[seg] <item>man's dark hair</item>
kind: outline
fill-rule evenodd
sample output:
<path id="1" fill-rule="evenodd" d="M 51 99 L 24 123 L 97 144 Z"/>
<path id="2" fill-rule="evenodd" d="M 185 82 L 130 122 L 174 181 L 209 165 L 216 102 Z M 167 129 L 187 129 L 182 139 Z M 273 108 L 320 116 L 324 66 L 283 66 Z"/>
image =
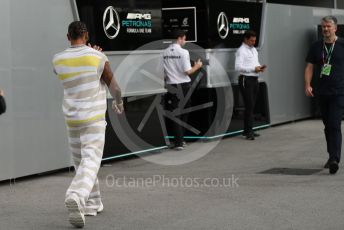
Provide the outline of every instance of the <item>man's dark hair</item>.
<path id="1" fill-rule="evenodd" d="M 250 39 L 252 37 L 256 37 L 257 36 L 255 31 L 250 30 L 246 30 L 248 31 L 245 31 L 244 35 L 244 39 Z"/>
<path id="2" fill-rule="evenodd" d="M 80 38 L 85 34 L 83 33 L 87 32 L 87 28 L 85 23 L 80 21 L 75 21 L 71 23 L 70 23 L 68 27 L 68 33 L 71 39 L 75 40 L 76 39 Z"/>
<path id="3" fill-rule="evenodd" d="M 173 33 L 173 37 L 174 39 L 178 39 L 178 38 L 186 36 L 186 32 L 183 30 L 181 30 L 177 29 L 179 30 L 174 30 Z"/>

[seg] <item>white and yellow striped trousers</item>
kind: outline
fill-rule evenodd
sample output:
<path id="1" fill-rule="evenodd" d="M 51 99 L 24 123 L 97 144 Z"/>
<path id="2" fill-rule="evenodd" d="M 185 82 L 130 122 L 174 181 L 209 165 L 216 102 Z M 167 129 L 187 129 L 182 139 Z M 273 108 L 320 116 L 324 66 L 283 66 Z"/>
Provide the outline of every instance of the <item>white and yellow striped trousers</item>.
<path id="1" fill-rule="evenodd" d="M 66 193 L 66 199 L 70 197 L 72 194 L 76 194 L 79 198 L 82 209 L 81 211 L 86 215 L 95 215 L 104 208 L 101 199 L 99 187 L 99 182 L 97 176 L 100 166 L 103 154 L 105 138 L 105 133 L 106 123 L 104 119 L 103 121 L 99 121 L 89 125 L 81 127 L 67 127 L 69 144 L 73 159 L 76 173 Z"/>

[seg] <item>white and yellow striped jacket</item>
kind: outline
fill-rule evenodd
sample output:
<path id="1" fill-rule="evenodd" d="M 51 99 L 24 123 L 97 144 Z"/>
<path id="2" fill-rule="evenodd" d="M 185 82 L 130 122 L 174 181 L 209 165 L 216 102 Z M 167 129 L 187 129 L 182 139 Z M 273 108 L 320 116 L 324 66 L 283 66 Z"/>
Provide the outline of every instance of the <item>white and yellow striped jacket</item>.
<path id="1" fill-rule="evenodd" d="M 73 47 L 69 48 L 62 52 L 55 55 L 53 61 L 54 71 L 62 82 L 64 89 L 64 99 L 62 108 L 65 116 L 66 122 L 68 126 L 84 126 L 105 119 L 106 107 L 106 92 L 105 83 L 100 80 L 105 64 L 108 60 L 106 56 L 102 53 L 85 45 L 83 46 Z"/>

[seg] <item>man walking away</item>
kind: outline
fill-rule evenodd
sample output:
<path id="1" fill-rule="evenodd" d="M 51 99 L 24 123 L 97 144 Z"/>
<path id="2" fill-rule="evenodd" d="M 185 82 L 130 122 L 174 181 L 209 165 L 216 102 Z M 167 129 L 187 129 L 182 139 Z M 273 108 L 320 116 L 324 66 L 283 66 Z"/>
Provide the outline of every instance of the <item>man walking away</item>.
<path id="1" fill-rule="evenodd" d="M 101 52 L 99 47 L 92 48 L 86 45 L 88 38 L 88 33 L 85 23 L 76 20 L 69 25 L 67 37 L 70 42 L 71 46 L 64 51 L 55 55 L 53 59 L 54 72 L 56 73 L 61 81 L 64 88 L 63 110 L 68 131 L 68 140 L 74 163 L 76 174 L 66 193 L 65 204 L 69 212 L 69 220 L 72 225 L 76 227 L 84 227 L 85 223 L 85 215 L 95 216 L 104 209 L 101 199 L 97 175 L 102 159 L 105 137 L 105 129 L 106 125 L 105 116 L 107 105 L 106 92 L 105 83 L 114 99 L 112 106 L 117 113 L 122 113 L 123 109 L 123 102 L 121 98 L 121 91 L 111 71 L 109 62 L 106 56 Z"/>

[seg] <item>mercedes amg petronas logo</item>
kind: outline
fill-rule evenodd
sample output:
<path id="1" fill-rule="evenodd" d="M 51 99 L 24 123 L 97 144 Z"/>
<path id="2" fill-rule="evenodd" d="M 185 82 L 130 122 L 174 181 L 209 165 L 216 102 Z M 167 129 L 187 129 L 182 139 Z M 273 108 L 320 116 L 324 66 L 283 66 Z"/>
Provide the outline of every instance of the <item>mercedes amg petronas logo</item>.
<path id="1" fill-rule="evenodd" d="M 228 19 L 225 13 L 223 12 L 221 12 L 218 16 L 217 23 L 217 27 L 218 33 L 221 39 L 225 39 L 228 35 L 229 31 L 229 26 Z"/>
<path id="2" fill-rule="evenodd" d="M 119 33 L 120 29 L 120 20 L 119 15 L 113 6 L 108 6 L 104 12 L 103 17 L 103 28 L 106 35 L 109 39 L 113 39 L 117 37 Z"/>

